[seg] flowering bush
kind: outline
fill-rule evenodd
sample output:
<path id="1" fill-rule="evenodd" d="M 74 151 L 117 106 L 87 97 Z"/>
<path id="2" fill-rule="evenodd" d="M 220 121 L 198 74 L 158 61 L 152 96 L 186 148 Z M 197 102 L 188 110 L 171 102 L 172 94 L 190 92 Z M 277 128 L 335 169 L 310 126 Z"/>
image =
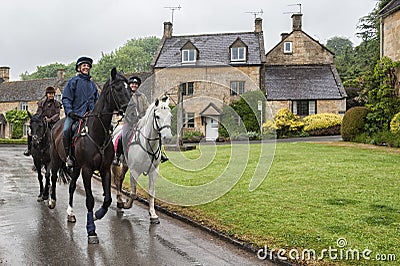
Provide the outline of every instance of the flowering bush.
<path id="1" fill-rule="evenodd" d="M 390 123 L 390 131 L 395 134 L 399 132 L 400 130 L 400 112 L 396 114 L 395 115 L 392 119 Z"/>
<path id="2" fill-rule="evenodd" d="M 342 121 L 342 116 L 336 114 L 328 113 L 323 113 L 321 114 L 316 114 L 307 116 L 303 119 L 304 125 L 303 130 L 307 132 L 311 135 L 333 135 L 340 134 L 340 128 Z"/>
<path id="3" fill-rule="evenodd" d="M 271 133 L 275 130 L 278 137 L 282 137 L 291 136 L 296 134 L 303 129 L 304 123 L 300 121 L 299 116 L 295 115 L 287 108 L 283 108 L 278 111 L 273 120 L 267 120 L 263 125 L 263 133 Z"/>

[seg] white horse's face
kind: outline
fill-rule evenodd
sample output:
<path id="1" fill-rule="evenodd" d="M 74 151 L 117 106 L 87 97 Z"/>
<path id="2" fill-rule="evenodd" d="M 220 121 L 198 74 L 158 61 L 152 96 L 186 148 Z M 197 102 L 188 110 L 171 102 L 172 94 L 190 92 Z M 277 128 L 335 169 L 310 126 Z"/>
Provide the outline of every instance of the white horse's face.
<path id="1" fill-rule="evenodd" d="M 160 102 L 158 106 L 156 107 L 155 112 L 155 118 L 156 118 L 159 130 L 162 140 L 172 138 L 171 127 L 171 116 L 172 116 L 170 108 L 168 104 L 168 102 Z"/>

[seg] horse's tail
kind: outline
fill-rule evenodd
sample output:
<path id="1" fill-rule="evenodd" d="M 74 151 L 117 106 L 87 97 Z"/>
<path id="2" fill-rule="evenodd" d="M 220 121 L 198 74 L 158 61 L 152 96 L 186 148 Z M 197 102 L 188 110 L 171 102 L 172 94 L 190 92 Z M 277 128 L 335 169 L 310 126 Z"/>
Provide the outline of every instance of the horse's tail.
<path id="1" fill-rule="evenodd" d="M 59 168 L 58 182 L 64 184 L 69 184 L 72 178 L 71 175 L 70 171 L 64 163 L 62 163 L 62 165 L 60 169 Z"/>

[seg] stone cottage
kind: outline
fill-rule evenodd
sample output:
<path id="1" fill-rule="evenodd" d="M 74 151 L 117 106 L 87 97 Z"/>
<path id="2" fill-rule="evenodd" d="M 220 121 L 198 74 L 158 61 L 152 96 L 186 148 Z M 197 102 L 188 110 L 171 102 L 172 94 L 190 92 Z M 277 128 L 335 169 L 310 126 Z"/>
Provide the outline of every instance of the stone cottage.
<path id="1" fill-rule="evenodd" d="M 333 61 L 335 55 L 329 50 L 302 30 L 302 14 L 292 14 L 292 32 L 281 34 L 281 41 L 266 54 L 266 90 L 267 104 L 272 110 L 272 114 L 283 108 L 288 108 L 291 112 L 300 116 L 306 116 L 311 114 L 326 113 L 344 114 L 346 110 L 346 98 L 347 96 Z"/>

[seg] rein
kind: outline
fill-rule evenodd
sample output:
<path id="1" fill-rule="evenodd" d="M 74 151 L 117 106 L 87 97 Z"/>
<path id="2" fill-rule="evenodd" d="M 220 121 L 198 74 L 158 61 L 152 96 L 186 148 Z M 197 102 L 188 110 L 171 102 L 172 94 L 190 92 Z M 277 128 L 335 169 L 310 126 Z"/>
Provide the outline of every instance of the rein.
<path id="1" fill-rule="evenodd" d="M 161 145 L 162 147 L 161 138 L 161 131 L 166 128 L 170 128 L 172 126 L 168 125 L 165 125 L 160 127 L 158 122 L 157 117 L 155 114 L 155 108 L 153 111 L 153 121 L 152 126 L 155 131 L 157 131 L 157 137 L 155 138 L 150 138 L 144 135 L 142 131 L 143 125 L 141 128 L 134 130 L 134 134 L 139 133 L 138 140 L 139 141 L 129 143 L 128 147 L 135 144 L 138 144 L 142 149 L 144 151 L 150 156 L 151 156 L 151 162 L 148 169 L 147 173 L 144 173 L 145 176 L 149 172 L 154 161 L 158 159 L 160 157 L 161 153 Z M 153 148 L 151 144 L 151 143 L 157 141 L 158 141 L 158 144 L 155 150 Z M 140 135 L 141 136 L 145 139 L 145 147 L 142 143 L 140 139 Z M 149 149 L 146 148 L 149 147 Z"/>
<path id="2" fill-rule="evenodd" d="M 110 92 L 106 99 L 109 103 L 113 101 L 116 107 L 117 111 L 109 112 L 104 112 L 95 113 L 91 112 L 80 119 L 84 120 L 83 121 L 83 126 L 81 131 L 79 135 L 83 137 L 87 136 L 90 141 L 94 144 L 100 153 L 101 159 L 100 165 L 102 165 L 105 151 L 112 141 L 112 135 L 116 127 L 122 120 L 126 116 L 123 108 L 127 105 L 121 105 L 117 99 L 114 92 L 115 88 L 114 85 L 110 85 L 111 87 Z M 103 143 L 100 145 L 96 142 L 94 138 L 89 134 L 87 126 L 88 118 L 91 117 L 97 118 L 100 122 L 105 136 Z M 105 115 L 113 115 L 116 114 L 121 115 L 121 118 L 117 122 L 117 124 L 112 130 L 106 128 L 102 119 L 101 118 Z"/>
<path id="3" fill-rule="evenodd" d="M 40 148 L 41 146 L 41 151 L 42 153 L 45 149 L 46 148 L 50 146 L 50 143 L 43 143 L 43 140 L 47 138 L 45 138 L 48 130 L 49 130 L 49 126 L 48 123 L 43 120 L 42 121 L 45 126 L 45 129 L 42 135 L 39 137 L 35 134 L 36 135 L 32 135 L 32 139 L 38 142 Z M 48 145 L 45 145 L 46 144 Z"/>

